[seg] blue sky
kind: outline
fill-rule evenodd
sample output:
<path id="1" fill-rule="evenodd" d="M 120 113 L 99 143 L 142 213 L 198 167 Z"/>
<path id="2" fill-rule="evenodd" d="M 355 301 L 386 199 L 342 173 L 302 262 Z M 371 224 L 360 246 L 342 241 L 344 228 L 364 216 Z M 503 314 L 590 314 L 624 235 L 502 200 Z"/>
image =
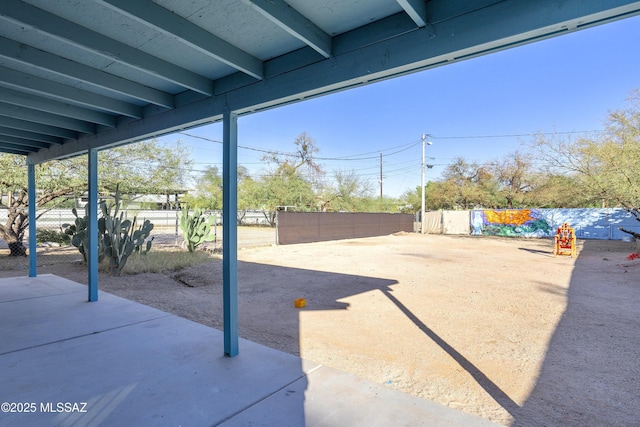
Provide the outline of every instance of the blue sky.
<path id="1" fill-rule="evenodd" d="M 446 165 L 459 155 L 471 161 L 488 161 L 516 150 L 531 140 L 530 134 L 538 132 L 569 132 L 601 130 L 608 111 L 623 107 L 626 98 L 633 89 L 640 88 L 640 17 L 634 17 L 492 54 L 243 117 L 239 119 L 239 145 L 262 150 L 293 151 L 295 138 L 304 131 L 315 139 L 320 150 L 318 155 L 329 179 L 335 170 L 354 171 L 373 186 L 375 195 L 379 193 L 380 152 L 382 153 L 383 193 L 387 196 L 396 197 L 420 184 L 421 147 L 420 140 L 423 133 L 432 135 L 432 145 L 427 147 L 428 162 L 436 165 L 427 172 L 427 180 L 437 179 Z M 189 147 L 196 162 L 193 169 L 202 169 L 209 165 L 222 166 L 222 145 L 181 134 L 166 135 L 160 140 L 170 143 L 180 140 Z M 238 159 L 255 177 L 266 171 L 261 151 L 239 148 Z M 222 140 L 222 124 L 213 124 L 188 131 L 192 134 L 215 140 Z"/>

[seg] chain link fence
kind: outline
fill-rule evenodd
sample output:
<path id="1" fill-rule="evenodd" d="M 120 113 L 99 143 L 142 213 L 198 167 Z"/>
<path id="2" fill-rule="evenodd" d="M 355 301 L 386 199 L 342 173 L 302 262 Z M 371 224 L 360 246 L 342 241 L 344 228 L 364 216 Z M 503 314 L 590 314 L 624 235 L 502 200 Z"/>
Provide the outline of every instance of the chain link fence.
<path id="1" fill-rule="evenodd" d="M 83 257 L 76 247 L 70 245 L 70 236 L 64 233 L 65 226 L 74 223 L 76 218 L 70 208 L 38 211 L 36 223 L 37 261 L 38 266 L 65 263 L 83 263 Z M 182 234 L 179 228 L 179 219 L 180 211 L 172 210 L 137 210 L 130 209 L 121 211 L 126 219 L 137 217 L 137 224 L 142 224 L 146 218 L 155 225 L 151 235 L 154 239 L 153 248 L 172 247 L 182 247 Z M 263 216 L 261 212 L 253 212 L 248 214 L 243 212 L 243 223 L 253 226 L 239 226 L 238 231 L 238 247 L 244 247 L 265 246 L 275 244 L 277 231 L 273 228 L 264 226 Z M 28 268 L 28 259 L 20 257 L 8 257 L 9 251 L 7 243 L 0 239 L 0 270 L 16 270 Z M 207 215 L 216 215 L 216 225 L 214 230 L 217 240 L 204 244 L 203 249 L 216 251 L 222 249 L 222 216 L 220 211 L 210 211 Z M 0 224 L 7 225 L 8 209 L 0 209 Z M 24 247 L 28 246 L 29 234 L 27 229 L 23 241 Z M 78 215 L 83 216 L 85 211 L 78 208 Z"/>

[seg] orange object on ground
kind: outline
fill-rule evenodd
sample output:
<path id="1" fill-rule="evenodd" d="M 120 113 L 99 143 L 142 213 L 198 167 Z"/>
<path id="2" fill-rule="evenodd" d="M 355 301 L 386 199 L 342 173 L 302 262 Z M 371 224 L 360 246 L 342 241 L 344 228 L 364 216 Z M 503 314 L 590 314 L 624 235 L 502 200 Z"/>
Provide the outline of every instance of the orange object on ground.
<path id="1" fill-rule="evenodd" d="M 294 300 L 294 306 L 297 308 L 302 308 L 306 306 L 306 299 L 302 298 L 301 298 Z"/>
<path id="2" fill-rule="evenodd" d="M 554 239 L 554 257 L 558 255 L 569 255 L 573 258 L 577 257 L 576 239 L 574 229 L 569 226 L 568 223 L 563 223 L 562 226 L 557 229 L 557 233 Z"/>

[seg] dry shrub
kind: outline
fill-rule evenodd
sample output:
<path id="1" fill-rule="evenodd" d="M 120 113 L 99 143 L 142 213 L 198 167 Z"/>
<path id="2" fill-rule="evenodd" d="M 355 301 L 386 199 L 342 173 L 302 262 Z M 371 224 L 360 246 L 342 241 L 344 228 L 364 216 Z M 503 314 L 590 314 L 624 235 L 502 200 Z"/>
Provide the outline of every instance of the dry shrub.
<path id="1" fill-rule="evenodd" d="M 174 249 L 152 250 L 148 253 L 143 255 L 137 254 L 131 255 L 123 271 L 124 274 L 154 273 L 158 273 L 166 271 L 174 271 L 200 264 L 211 261 L 218 258 L 216 256 L 204 251 L 197 251 L 190 253 L 184 250 L 174 248 Z M 100 265 L 100 271 L 108 272 L 108 263 Z"/>

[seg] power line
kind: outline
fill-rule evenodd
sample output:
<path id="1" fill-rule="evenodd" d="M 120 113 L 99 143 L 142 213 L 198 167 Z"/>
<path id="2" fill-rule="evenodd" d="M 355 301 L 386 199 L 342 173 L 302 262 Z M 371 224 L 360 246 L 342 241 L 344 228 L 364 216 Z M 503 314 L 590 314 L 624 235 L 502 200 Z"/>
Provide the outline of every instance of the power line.
<path id="1" fill-rule="evenodd" d="M 417 140 L 409 143 L 397 145 L 380 150 L 342 156 L 330 157 L 315 156 L 314 159 L 320 161 L 350 161 L 371 160 L 378 159 L 381 152 L 386 156 L 391 156 L 408 150 L 418 145 L 421 141 Z M 604 130 L 584 130 L 582 131 L 539 132 L 535 133 L 509 134 L 479 135 L 444 136 L 430 135 L 432 139 L 446 139 L 450 140 L 461 139 L 479 139 L 502 138 L 527 137 L 542 135 L 562 135 L 575 134 L 600 133 Z M 270 149 L 263 149 L 241 145 L 237 147 L 247 150 L 290 157 L 294 157 L 298 154 Z M 179 133 L 190 137 L 220 144 L 224 144 L 222 141 L 185 132 L 179 132 Z M 397 150 L 392 152 L 387 152 L 392 150 Z"/>
<path id="2" fill-rule="evenodd" d="M 346 161 L 363 160 L 367 160 L 378 159 L 380 154 L 382 153 L 386 156 L 394 155 L 407 150 L 414 147 L 420 143 L 418 142 L 413 142 L 396 146 L 385 149 L 380 150 L 373 152 L 363 153 L 345 156 L 328 158 L 329 157 L 314 157 L 318 160 L 333 161 Z M 390 153 L 384 153 L 387 151 L 395 149 L 401 147 L 405 147 L 397 151 Z M 375 153 L 378 155 L 367 157 L 362 157 L 358 158 L 357 156 L 362 156 L 367 155 Z"/>
<path id="3" fill-rule="evenodd" d="M 524 137 L 542 135 L 558 135 L 577 134 L 596 133 L 600 133 L 605 131 L 603 130 L 587 130 L 583 131 L 574 131 L 552 132 L 539 132 L 535 133 L 515 134 L 484 135 L 451 136 L 443 136 L 429 135 L 434 139 L 478 139 L 499 138 L 503 138 Z"/>
<path id="4" fill-rule="evenodd" d="M 261 149 L 253 147 L 238 145 L 238 148 L 270 154 L 275 154 L 287 156 L 295 156 L 295 153 L 280 152 L 275 150 L 269 150 Z M 179 134 L 185 135 L 190 137 L 220 144 L 223 144 L 223 141 L 221 141 L 201 136 L 195 135 L 185 132 L 179 132 Z"/>
<path id="5" fill-rule="evenodd" d="M 394 152 L 384 154 L 388 156 L 394 155 L 414 147 L 419 144 L 420 141 L 394 146 L 373 152 L 368 152 L 343 156 L 337 157 L 323 157 L 315 156 L 314 159 L 328 161 L 344 161 L 365 160 L 378 159 L 379 153 L 401 148 Z M 270 154 L 274 154 L 286 156 L 297 156 L 297 153 L 285 152 L 268 149 L 262 149 L 248 146 L 238 145 L 238 148 Z M 222 141 L 206 137 L 196 135 L 185 132 L 178 132 L 180 134 L 194 138 L 216 143 L 219 144 L 223 144 Z M 361 156 L 365 156 L 376 153 L 376 156 L 366 157 L 358 157 Z"/>
<path id="6" fill-rule="evenodd" d="M 324 157 L 314 156 L 314 160 L 326 162 L 363 161 L 377 160 L 383 154 L 387 156 L 393 156 L 409 150 L 419 145 L 421 140 L 414 141 L 393 146 L 379 150 L 332 157 Z M 429 135 L 431 139 L 444 140 L 485 139 L 531 137 L 542 135 L 564 135 L 598 133 L 604 132 L 604 130 L 585 130 L 579 131 L 544 132 L 511 134 L 477 135 L 445 135 L 441 136 Z M 418 160 L 402 160 L 398 162 L 385 162 L 384 180 L 390 177 L 405 178 L 419 167 Z M 377 161 L 369 166 L 351 169 L 357 175 L 368 180 L 377 176 L 380 180 Z M 296 157 L 296 153 L 267 149 L 263 149 L 239 144 L 237 148 L 262 153 L 279 156 Z M 223 145 L 222 141 L 185 132 L 179 133 L 189 137 Z M 246 173 L 249 178 L 258 179 L 273 176 L 274 172 L 254 172 Z M 321 179 L 328 181 L 332 181 L 331 175 L 335 174 L 340 168 L 331 167 Z M 439 162 L 435 163 L 436 158 L 431 158 L 433 166 L 446 166 L 447 164 L 440 162 L 457 158 L 450 158 L 438 157 Z M 204 173 L 206 170 L 179 168 L 175 168 L 198 175 Z M 220 162 L 194 162 L 193 165 L 220 165 Z M 247 165 L 264 164 L 264 162 L 242 162 L 239 166 Z M 304 178 L 317 178 L 317 175 L 302 173 Z"/>

